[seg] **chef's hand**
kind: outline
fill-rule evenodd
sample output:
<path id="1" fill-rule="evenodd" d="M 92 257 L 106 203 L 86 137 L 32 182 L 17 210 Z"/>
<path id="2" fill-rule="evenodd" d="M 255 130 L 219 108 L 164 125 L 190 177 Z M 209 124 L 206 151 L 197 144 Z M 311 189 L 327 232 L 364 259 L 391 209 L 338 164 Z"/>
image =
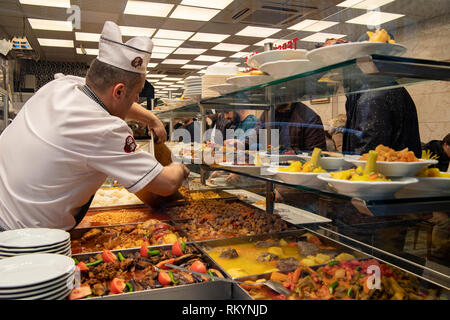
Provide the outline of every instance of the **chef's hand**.
<path id="1" fill-rule="evenodd" d="M 212 172 L 208 179 L 210 179 L 218 177 L 224 175 L 225 172 L 223 171 L 217 170 L 213 172 Z"/>
<path id="2" fill-rule="evenodd" d="M 167 133 L 164 125 L 158 118 L 154 117 L 148 125 L 148 127 L 149 131 L 153 130 L 155 136 L 155 143 L 163 143 L 167 141 Z"/>
<path id="3" fill-rule="evenodd" d="M 176 171 L 179 175 L 180 179 L 180 183 L 186 179 L 189 176 L 190 172 L 190 171 L 184 164 L 172 162 L 171 164 L 166 167 L 170 167 L 171 169 Z"/>
<path id="4" fill-rule="evenodd" d="M 229 174 L 229 175 L 225 180 L 225 182 L 234 184 L 239 182 L 240 180 L 240 176 L 236 174 Z"/>

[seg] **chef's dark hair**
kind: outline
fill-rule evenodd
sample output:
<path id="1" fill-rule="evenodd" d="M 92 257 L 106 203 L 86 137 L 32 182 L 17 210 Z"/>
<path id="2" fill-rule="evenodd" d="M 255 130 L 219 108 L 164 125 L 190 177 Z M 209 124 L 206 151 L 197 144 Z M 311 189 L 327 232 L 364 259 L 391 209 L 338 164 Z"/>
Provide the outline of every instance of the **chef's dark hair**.
<path id="1" fill-rule="evenodd" d="M 142 75 L 139 73 L 130 72 L 108 64 L 102 62 L 97 59 L 94 59 L 90 66 L 86 76 L 86 84 L 93 89 L 102 92 L 115 85 L 118 83 L 122 83 L 131 88 L 138 84 L 142 81 Z"/>

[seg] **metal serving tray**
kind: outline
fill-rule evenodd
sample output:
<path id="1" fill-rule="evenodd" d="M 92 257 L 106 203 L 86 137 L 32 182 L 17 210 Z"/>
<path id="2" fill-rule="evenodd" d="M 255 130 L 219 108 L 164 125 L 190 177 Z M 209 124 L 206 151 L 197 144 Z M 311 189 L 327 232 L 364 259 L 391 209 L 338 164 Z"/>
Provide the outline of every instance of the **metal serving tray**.
<path id="1" fill-rule="evenodd" d="M 134 292 L 111 295 L 86 299 L 84 300 L 174 300 L 220 300 L 241 299 L 248 300 L 248 294 L 242 288 L 237 285 L 226 282 L 218 281 L 211 281 L 202 283 L 153 289 Z M 193 247 L 198 250 L 201 255 L 203 260 L 223 274 L 225 278 L 229 278 L 228 274 L 198 246 L 194 243 L 189 243 L 186 244 Z M 93 253 L 75 254 L 71 256 L 81 261 L 102 252 L 91 252 Z M 135 253 L 140 250 L 134 249 L 110 250 L 115 253 L 119 252 L 126 253 Z M 150 249 L 170 249 L 172 245 L 159 245 L 157 246 L 149 246 Z"/>

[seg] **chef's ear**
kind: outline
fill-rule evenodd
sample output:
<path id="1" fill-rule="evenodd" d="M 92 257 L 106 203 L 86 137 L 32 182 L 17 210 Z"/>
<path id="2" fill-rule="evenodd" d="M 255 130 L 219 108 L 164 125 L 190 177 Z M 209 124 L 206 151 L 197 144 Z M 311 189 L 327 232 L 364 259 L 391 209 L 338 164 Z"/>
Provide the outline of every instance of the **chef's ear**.
<path id="1" fill-rule="evenodd" d="M 125 95 L 125 84 L 121 83 L 116 83 L 118 84 L 114 85 L 112 93 L 114 99 L 120 99 L 124 97 Z"/>

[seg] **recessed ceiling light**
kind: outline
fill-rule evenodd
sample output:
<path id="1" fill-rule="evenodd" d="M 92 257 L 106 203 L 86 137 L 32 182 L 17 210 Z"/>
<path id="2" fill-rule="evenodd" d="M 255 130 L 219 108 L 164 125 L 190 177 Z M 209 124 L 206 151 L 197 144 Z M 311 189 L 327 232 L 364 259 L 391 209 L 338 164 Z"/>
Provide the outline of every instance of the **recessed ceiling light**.
<path id="1" fill-rule="evenodd" d="M 323 33 L 316 33 L 314 34 L 309 36 L 302 39 L 301 40 L 301 41 L 312 42 L 324 42 L 327 40 L 325 39 L 334 38 L 342 38 L 346 36 L 346 35 L 341 34 Z"/>
<path id="2" fill-rule="evenodd" d="M 250 52 L 237 52 L 230 56 L 230 58 L 242 58 L 250 54 Z"/>
<path id="3" fill-rule="evenodd" d="M 52 39 L 45 38 L 38 38 L 37 40 L 41 46 L 63 47 L 74 47 L 74 43 L 73 40 Z"/>
<path id="4" fill-rule="evenodd" d="M 363 0 L 365 1 L 357 0 L 347 0 L 336 5 L 336 6 L 341 7 L 349 7 L 357 9 L 373 10 L 391 2 L 396 1 L 394 0 Z"/>
<path id="5" fill-rule="evenodd" d="M 85 51 L 87 55 L 95 55 L 97 56 L 99 52 L 99 49 L 84 48 Z M 84 54 L 81 48 L 76 48 L 77 55 L 78 54 Z"/>
<path id="6" fill-rule="evenodd" d="M 71 7 L 70 0 L 19 0 L 20 3 L 26 5 L 46 6 L 50 7 L 69 8 Z"/>
<path id="7" fill-rule="evenodd" d="M 180 31 L 163 29 L 159 29 L 155 35 L 153 36 L 156 38 L 170 39 L 181 40 L 185 40 L 192 36 L 195 32 Z"/>
<path id="8" fill-rule="evenodd" d="M 358 24 L 362 25 L 373 26 L 378 26 L 390 21 L 400 18 L 404 16 L 403 14 L 397 14 L 374 11 L 372 11 L 367 13 L 353 19 L 346 21 L 346 23 Z"/>
<path id="9" fill-rule="evenodd" d="M 184 78 L 171 77 L 167 77 L 162 79 L 164 81 L 168 80 L 166 81 L 178 81 L 183 79 Z"/>
<path id="10" fill-rule="evenodd" d="M 318 32 L 331 27 L 339 23 L 339 22 L 326 21 L 314 20 L 307 19 L 299 23 L 288 28 L 288 29 L 295 30 L 307 31 L 314 32 Z"/>
<path id="11" fill-rule="evenodd" d="M 139 36 L 144 36 L 151 37 L 156 30 L 155 28 L 134 27 L 131 26 L 119 26 L 122 36 L 134 36 L 132 37 Z"/>
<path id="12" fill-rule="evenodd" d="M 47 20 L 43 19 L 36 19 L 28 18 L 28 20 L 30 24 L 33 29 L 45 30 L 62 31 L 73 31 L 72 24 L 72 22 L 70 21 Z"/>
<path id="13" fill-rule="evenodd" d="M 171 53 L 177 48 L 171 47 L 166 47 L 154 46 L 152 50 L 152 54 L 153 52 L 156 53 Z"/>
<path id="14" fill-rule="evenodd" d="M 184 85 L 180 85 L 175 84 L 168 86 L 171 87 L 176 87 L 180 88 L 184 87 Z"/>
<path id="15" fill-rule="evenodd" d="M 95 42 L 99 42 L 99 41 L 101 34 L 94 33 L 76 32 L 75 33 L 75 37 L 77 41 L 84 41 Z"/>
<path id="16" fill-rule="evenodd" d="M 154 83 L 160 81 L 157 79 L 150 79 L 146 81 L 149 81 L 147 82 Z"/>
<path id="17" fill-rule="evenodd" d="M 190 41 L 209 42 L 213 42 L 217 43 L 221 42 L 225 39 L 229 37 L 231 35 L 224 34 L 206 33 L 202 33 L 198 32 L 200 33 L 196 33 L 193 37 L 188 40 Z"/>
<path id="18" fill-rule="evenodd" d="M 174 6 L 173 4 L 156 3 L 143 1 L 137 1 L 129 0 L 126 5 L 124 12 L 124 14 L 138 15 L 149 16 L 166 17 L 170 12 Z"/>
<path id="19" fill-rule="evenodd" d="M 189 48 L 179 48 L 173 53 L 176 54 L 181 54 L 194 55 L 198 55 L 203 53 L 208 50 L 207 49 Z"/>
<path id="20" fill-rule="evenodd" d="M 223 9 L 229 5 L 233 0 L 184 0 L 180 3 L 183 5 L 188 5 L 193 6 L 210 8 L 217 9 Z"/>
<path id="21" fill-rule="evenodd" d="M 181 67 L 183 69 L 201 69 L 207 67 L 207 65 L 197 65 L 187 64 Z"/>
<path id="22" fill-rule="evenodd" d="M 182 40 L 180 40 L 166 39 L 152 38 L 152 40 L 153 44 L 157 46 L 176 47 L 180 46 L 184 41 Z"/>
<path id="23" fill-rule="evenodd" d="M 162 89 L 166 87 L 164 86 L 154 86 L 154 88 L 158 89 Z"/>
<path id="24" fill-rule="evenodd" d="M 166 88 L 162 89 L 162 91 L 172 91 L 181 90 L 178 88 Z"/>
<path id="25" fill-rule="evenodd" d="M 167 82 L 161 81 L 156 84 L 161 85 L 170 85 L 175 83 L 173 82 Z"/>
<path id="26" fill-rule="evenodd" d="M 191 60 L 179 59 L 167 59 L 163 61 L 162 60 L 161 64 L 185 64 L 189 62 Z"/>
<path id="27" fill-rule="evenodd" d="M 217 56 L 201 55 L 198 56 L 198 57 L 193 60 L 198 61 L 208 61 L 217 62 L 222 60 L 226 57 Z"/>
<path id="28" fill-rule="evenodd" d="M 168 75 L 160 74 L 147 74 L 146 77 L 149 78 L 163 78 L 167 76 Z"/>
<path id="29" fill-rule="evenodd" d="M 208 21 L 212 19 L 216 15 L 220 12 L 220 10 L 203 8 L 187 6 L 180 5 L 176 7 L 176 8 L 170 16 L 170 18 L 182 19 L 187 20 L 204 21 Z"/>
<path id="30" fill-rule="evenodd" d="M 248 45 L 235 44 L 225 43 L 221 43 L 212 48 L 210 49 L 213 50 L 228 51 L 237 52 L 242 50 L 248 47 Z"/>
<path id="31" fill-rule="evenodd" d="M 152 53 L 151 58 L 152 59 L 166 59 L 169 54 L 165 53 Z"/>
<path id="32" fill-rule="evenodd" d="M 267 37 L 280 31 L 282 29 L 276 28 L 257 27 L 253 26 L 248 26 L 243 29 L 239 32 L 235 34 L 238 36 L 257 37 Z"/>
<path id="33" fill-rule="evenodd" d="M 206 73 L 206 70 L 200 70 L 196 73 L 202 74 Z"/>
<path id="34" fill-rule="evenodd" d="M 157 63 L 148 63 L 147 66 L 147 68 L 153 68 L 157 66 L 159 64 Z"/>
<path id="35" fill-rule="evenodd" d="M 179 83 L 183 84 L 184 82 L 184 80 L 180 81 L 178 81 L 175 83 Z"/>

